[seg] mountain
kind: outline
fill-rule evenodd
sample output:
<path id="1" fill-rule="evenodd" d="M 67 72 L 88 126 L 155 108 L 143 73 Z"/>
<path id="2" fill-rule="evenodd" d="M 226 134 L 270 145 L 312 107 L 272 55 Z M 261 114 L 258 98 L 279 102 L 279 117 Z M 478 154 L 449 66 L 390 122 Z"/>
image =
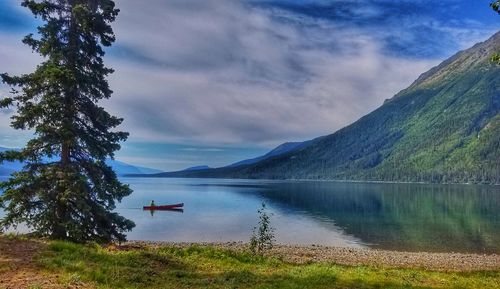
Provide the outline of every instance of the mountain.
<path id="1" fill-rule="evenodd" d="M 23 168 L 21 167 L 23 166 L 21 162 L 16 161 L 14 162 L 6 162 L 2 164 L 0 164 L 0 176 L 4 176 L 9 175 L 14 172 L 19 170 Z M 12 150 L 13 149 L 9 148 L 0 147 L 0 152 L 3 152 L 8 150 Z"/>
<path id="2" fill-rule="evenodd" d="M 254 158 L 242 160 L 223 167 L 224 168 L 229 168 L 253 164 L 263 160 L 283 154 L 307 145 L 311 141 L 306 141 L 302 142 L 287 142 L 280 145 L 276 147 L 267 153 L 263 155 Z M 180 172 L 193 171 L 199 171 L 213 169 L 208 166 L 204 165 L 199 165 L 201 166 L 196 166 L 190 167 L 180 171 Z M 170 172 L 173 173 L 178 173 L 176 172 Z"/>
<path id="3" fill-rule="evenodd" d="M 153 174 L 163 172 L 160 170 L 145 167 L 137 166 L 129 164 L 119 161 L 115 160 L 107 159 L 106 162 L 109 166 L 111 166 L 116 173 L 120 176 L 126 175 L 129 174 Z"/>
<path id="4" fill-rule="evenodd" d="M 192 171 L 203 170 L 210 169 L 210 167 L 205 165 L 201 165 L 199 166 L 195 166 L 184 169 L 183 171 Z"/>
<path id="5" fill-rule="evenodd" d="M 188 172 L 162 173 L 154 176 L 161 177 L 209 177 L 287 179 L 323 179 L 453 183 L 500 183 L 500 67 L 489 60 L 492 53 L 500 50 L 500 32 L 488 40 L 458 53 L 420 76 L 414 83 L 385 102 L 382 106 L 350 125 L 332 134 L 312 140 L 307 146 L 297 148 L 283 154 L 246 165 Z"/>
<path id="6" fill-rule="evenodd" d="M 310 141 L 306 141 L 302 142 L 287 142 L 280 145 L 270 151 L 264 155 L 249 159 L 247 159 L 233 163 L 224 167 L 228 168 L 241 166 L 253 164 L 268 158 L 280 155 L 288 152 L 303 146 L 307 145 Z M 206 170 L 213 169 L 206 165 L 201 165 L 197 166 L 190 167 L 180 171 L 181 172 Z M 176 173 L 175 171 L 171 173 Z"/>
<path id="7" fill-rule="evenodd" d="M 303 142 L 287 142 L 280 145 L 264 155 L 255 158 L 243 160 L 229 165 L 226 167 L 234 167 L 253 164 L 263 160 L 266 159 L 286 153 L 304 146 L 311 142 L 310 141 L 307 141 Z"/>
<path id="8" fill-rule="evenodd" d="M 107 159 L 106 163 L 112 167 L 118 175 L 122 176 L 128 174 L 151 174 L 160 173 L 161 171 L 159 170 L 137 166 L 135 166 L 122 162 L 115 160 Z M 14 172 L 22 169 L 23 165 L 21 162 L 15 161 L 17 162 L 5 162 L 0 165 L 0 176 L 7 176 Z M 0 147 L 0 153 L 7 150 L 11 150 L 13 149 Z"/>

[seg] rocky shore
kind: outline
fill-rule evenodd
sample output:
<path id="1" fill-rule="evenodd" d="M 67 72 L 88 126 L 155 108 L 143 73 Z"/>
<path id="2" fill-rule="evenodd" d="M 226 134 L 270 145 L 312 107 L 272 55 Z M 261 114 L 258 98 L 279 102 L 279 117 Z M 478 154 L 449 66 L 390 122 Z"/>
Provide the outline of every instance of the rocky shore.
<path id="1" fill-rule="evenodd" d="M 294 245 L 277 245 L 266 254 L 275 257 L 291 263 L 301 264 L 315 262 L 329 262 L 344 265 L 366 265 L 383 267 L 406 268 L 419 268 L 438 271 L 458 271 L 462 272 L 469 271 L 494 270 L 500 270 L 500 255 L 496 254 L 485 255 L 477 254 L 449 253 L 406 252 L 338 247 L 334 247 L 315 245 L 304 246 Z M 131 241 L 123 245 L 124 247 L 139 248 L 144 247 L 157 248 L 163 246 L 167 246 L 185 248 L 195 245 L 200 246 L 207 246 L 239 252 L 248 251 L 249 249 L 248 244 L 240 242 L 214 243 L 180 243 Z"/>

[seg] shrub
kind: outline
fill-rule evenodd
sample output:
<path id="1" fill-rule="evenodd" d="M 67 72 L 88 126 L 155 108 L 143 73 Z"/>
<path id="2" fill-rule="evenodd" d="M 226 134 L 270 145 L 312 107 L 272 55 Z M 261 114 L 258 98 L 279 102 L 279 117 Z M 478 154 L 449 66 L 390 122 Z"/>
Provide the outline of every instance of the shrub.
<path id="1" fill-rule="evenodd" d="M 261 208 L 257 211 L 259 216 L 258 228 L 256 227 L 253 228 L 253 232 L 250 241 L 250 248 L 253 254 L 262 254 L 266 251 L 270 250 L 273 246 L 275 241 L 275 228 L 271 227 L 270 220 L 270 215 L 267 213 L 265 203 L 262 203 Z"/>

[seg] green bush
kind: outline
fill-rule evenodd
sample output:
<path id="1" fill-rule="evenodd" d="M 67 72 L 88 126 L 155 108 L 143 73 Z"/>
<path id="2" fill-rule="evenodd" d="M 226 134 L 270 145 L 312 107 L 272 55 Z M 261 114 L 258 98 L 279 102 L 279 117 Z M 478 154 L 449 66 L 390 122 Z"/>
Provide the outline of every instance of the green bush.
<path id="1" fill-rule="evenodd" d="M 259 221 L 258 228 L 254 226 L 252 236 L 250 240 L 250 248 L 253 254 L 262 254 L 266 251 L 270 250 L 273 246 L 275 241 L 275 228 L 271 227 L 270 220 L 270 215 L 266 212 L 266 208 L 265 203 L 262 203 L 261 208 L 257 211 L 259 215 Z"/>

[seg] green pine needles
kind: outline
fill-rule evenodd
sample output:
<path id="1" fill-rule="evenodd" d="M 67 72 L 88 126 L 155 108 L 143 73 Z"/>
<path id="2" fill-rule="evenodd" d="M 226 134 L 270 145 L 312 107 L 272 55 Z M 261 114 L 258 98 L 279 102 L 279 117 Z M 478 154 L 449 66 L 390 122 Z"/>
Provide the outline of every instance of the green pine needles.
<path id="1" fill-rule="evenodd" d="M 1 75 L 3 82 L 12 87 L 12 96 L 0 99 L 0 107 L 16 107 L 18 112 L 12 117 L 11 126 L 16 129 L 34 131 L 34 137 L 20 151 L 11 151 L 0 154 L 0 161 L 22 161 L 25 165 L 22 171 L 14 173 L 9 180 L 0 184 L 0 189 L 4 191 L 0 198 L 0 203 L 6 214 L 0 223 L 1 227 L 14 227 L 24 222 L 38 235 L 78 242 L 94 241 L 103 242 L 126 240 L 124 232 L 131 230 L 135 224 L 114 212 L 115 203 L 132 192 L 128 186 L 120 183 L 114 171 L 105 162 L 106 158 L 114 156 L 114 152 L 120 148 L 119 142 L 127 140 L 128 133 L 114 130 L 123 120 L 111 115 L 97 104 L 99 100 L 109 98 L 112 92 L 106 79 L 113 70 L 103 65 L 104 48 L 111 45 L 116 40 L 110 23 L 114 21 L 119 11 L 112 0 L 25 0 L 21 3 L 45 23 L 38 28 L 39 39 L 29 34 L 22 41 L 43 57 L 44 61 L 31 73 L 19 76 Z"/>
<path id="2" fill-rule="evenodd" d="M 500 14 L 500 0 L 499 0 L 492 2 L 490 5 L 494 11 L 495 11 Z M 500 53 L 496 53 L 491 57 L 491 61 L 496 63 L 500 65 Z"/>
<path id="3" fill-rule="evenodd" d="M 495 0 L 497 1 L 493 1 L 490 5 L 494 11 L 498 12 L 500 15 L 500 0 Z"/>
<path id="4" fill-rule="evenodd" d="M 261 208 L 257 211 L 259 216 L 259 221 L 258 228 L 256 227 L 253 228 L 253 232 L 250 241 L 250 250 L 255 254 L 262 254 L 266 251 L 270 250 L 273 246 L 275 241 L 275 229 L 271 226 L 270 219 L 270 215 L 267 213 L 265 203 L 262 203 Z"/>

